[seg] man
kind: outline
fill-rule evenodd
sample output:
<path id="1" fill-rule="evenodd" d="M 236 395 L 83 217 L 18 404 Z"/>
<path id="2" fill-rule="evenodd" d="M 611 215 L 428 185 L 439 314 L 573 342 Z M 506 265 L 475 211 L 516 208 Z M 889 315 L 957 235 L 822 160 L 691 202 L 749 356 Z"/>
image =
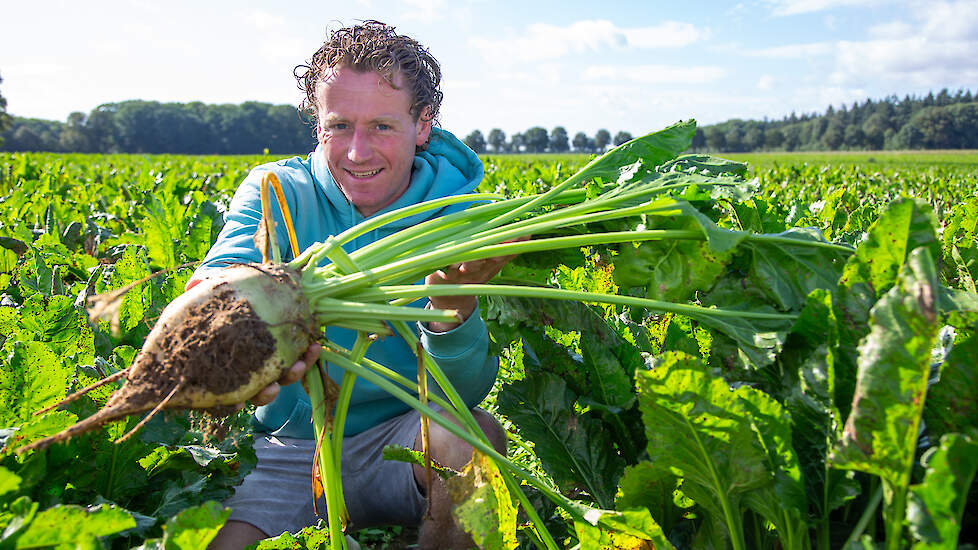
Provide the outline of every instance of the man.
<path id="1" fill-rule="evenodd" d="M 258 167 L 245 180 L 232 201 L 222 233 L 187 287 L 230 263 L 260 261 L 252 240 L 261 216 L 258 185 L 262 173 L 272 169 L 282 183 L 301 250 L 372 216 L 424 200 L 473 191 L 483 177 L 482 165 L 476 155 L 452 135 L 433 126 L 441 101 L 439 65 L 426 49 L 382 23 L 372 21 L 335 31 L 296 78 L 306 95 L 302 108 L 315 117 L 318 148 L 305 159 L 294 158 Z M 423 470 L 405 463 L 382 461 L 381 449 L 389 443 L 421 449 L 419 415 L 372 384 L 357 381 L 345 430 L 342 461 L 344 490 L 353 529 L 382 524 L 421 525 L 420 548 L 471 548 L 472 540 L 453 523 L 447 491 L 437 479 L 429 488 Z M 309 399 L 300 385 L 295 383 L 319 354 L 318 343 L 278 382 L 260 392 L 251 401 L 260 406 L 255 413 L 257 466 L 226 504 L 234 511 L 211 547 L 240 548 L 261 539 L 314 524 L 310 475 L 314 446 Z M 424 347 L 440 364 L 471 408 L 484 398 L 496 377 L 497 359 L 487 356 L 488 338 L 473 296 L 430 298 L 430 307 L 459 310 L 462 323 L 432 323 L 418 328 Z M 450 266 L 426 277 L 428 283 L 483 283 L 496 274 L 507 260 L 499 258 Z M 416 376 L 416 359 L 405 341 L 390 336 L 372 345 L 367 356 L 410 377 Z M 471 447 L 432 422 L 430 444 L 435 461 L 460 469 L 471 457 Z M 349 247 L 351 251 L 403 228 L 462 208 L 453 207 L 415 215 L 356 239 Z M 497 450 L 505 450 L 505 432 L 486 412 L 474 409 L 475 416 Z M 333 327 L 326 330 L 327 339 L 350 348 L 356 334 Z M 275 203 L 278 243 L 289 243 Z M 329 374 L 338 381 L 343 372 L 333 368 Z M 431 505 L 426 514 L 426 495 L 431 492 Z"/>

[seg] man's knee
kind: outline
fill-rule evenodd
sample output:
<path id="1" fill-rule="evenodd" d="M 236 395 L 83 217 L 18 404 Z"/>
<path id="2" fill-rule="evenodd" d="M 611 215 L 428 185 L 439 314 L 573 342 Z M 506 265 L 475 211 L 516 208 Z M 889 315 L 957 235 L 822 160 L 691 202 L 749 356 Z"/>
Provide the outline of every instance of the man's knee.
<path id="1" fill-rule="evenodd" d="M 446 466 L 458 469 L 465 465 L 471 458 L 471 446 L 438 424 L 430 422 L 429 432 L 432 455 L 438 462 Z M 472 414 L 480 428 L 496 451 L 505 454 L 506 450 L 506 435 L 505 430 L 497 420 L 489 413 L 480 409 L 472 409 Z M 421 440 L 419 432 L 415 447 L 417 451 L 421 449 Z M 455 422 L 447 413 L 442 412 L 443 416 Z"/>
<path id="2" fill-rule="evenodd" d="M 494 449 L 501 454 L 506 455 L 506 450 L 507 438 L 505 429 L 496 418 L 486 411 L 477 408 L 472 410 L 472 414 L 483 432 L 486 435 Z"/>
<path id="3" fill-rule="evenodd" d="M 208 550 L 240 550 L 267 537 L 268 535 L 253 525 L 245 522 L 233 520 L 228 520 L 208 546 Z"/>

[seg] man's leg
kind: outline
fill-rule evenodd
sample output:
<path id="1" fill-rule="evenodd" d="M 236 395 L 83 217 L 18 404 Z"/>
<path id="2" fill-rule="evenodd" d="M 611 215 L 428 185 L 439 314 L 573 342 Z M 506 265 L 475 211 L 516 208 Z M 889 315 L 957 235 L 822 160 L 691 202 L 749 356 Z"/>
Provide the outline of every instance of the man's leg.
<path id="1" fill-rule="evenodd" d="M 248 523 L 240 521 L 228 520 L 208 546 L 209 550 L 240 550 L 265 538 L 268 538 L 266 534 L 256 527 Z"/>
<path id="2" fill-rule="evenodd" d="M 419 487 L 425 492 L 431 491 L 430 508 L 423 521 L 419 536 L 419 546 L 420 550 L 435 549 L 467 549 L 475 546 L 471 537 L 457 526 L 451 514 L 451 501 L 444 483 L 436 474 L 432 476 L 432 487 L 428 488 L 424 468 L 419 466 L 414 466 L 414 477 Z M 439 463 L 457 470 L 461 468 L 472 459 L 472 447 L 435 423 L 430 421 L 430 445 L 433 459 Z M 502 454 L 506 453 L 506 434 L 501 425 L 488 413 L 480 409 L 474 409 L 473 415 L 494 448 Z M 422 450 L 420 429 L 415 442 L 415 450 Z"/>

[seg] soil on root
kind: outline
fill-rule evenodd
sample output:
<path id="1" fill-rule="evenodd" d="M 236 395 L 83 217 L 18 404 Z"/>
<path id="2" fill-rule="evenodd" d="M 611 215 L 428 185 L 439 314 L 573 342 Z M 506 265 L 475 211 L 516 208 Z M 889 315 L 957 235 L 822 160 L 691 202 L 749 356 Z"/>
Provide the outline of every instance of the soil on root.
<path id="1" fill-rule="evenodd" d="M 158 402 L 182 381 L 182 390 L 197 389 L 214 394 L 223 394 L 234 390 L 250 379 L 252 373 L 261 369 L 265 360 L 275 352 L 275 339 L 264 321 L 259 318 L 247 301 L 236 298 L 231 288 L 225 288 L 202 304 L 188 308 L 186 317 L 180 325 L 164 327 L 156 353 L 148 353 L 130 375 L 126 383 L 127 390 L 119 395 L 126 401 L 140 403 L 145 401 Z"/>

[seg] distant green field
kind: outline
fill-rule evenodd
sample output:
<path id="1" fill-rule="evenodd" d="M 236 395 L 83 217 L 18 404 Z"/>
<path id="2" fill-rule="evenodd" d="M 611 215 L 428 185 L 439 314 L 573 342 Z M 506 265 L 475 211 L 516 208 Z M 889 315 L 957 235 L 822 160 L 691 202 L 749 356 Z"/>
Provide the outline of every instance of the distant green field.
<path id="1" fill-rule="evenodd" d="M 933 150 L 931 151 L 848 151 L 782 152 L 732 153 L 716 153 L 717 156 L 748 163 L 753 171 L 800 164 L 819 165 L 859 165 L 864 169 L 877 165 L 881 170 L 940 167 L 954 171 L 971 171 L 978 172 L 978 150 Z M 482 155 L 483 160 L 487 162 L 497 161 L 502 163 L 515 162 L 529 164 L 540 163 L 553 164 L 559 162 L 569 167 L 582 165 L 593 156 L 577 153 L 545 153 L 541 154 L 497 155 Z"/>
<path id="2" fill-rule="evenodd" d="M 952 169 L 978 170 L 978 150 L 934 150 L 932 151 L 852 151 L 830 152 L 777 152 L 755 153 L 721 153 L 717 155 L 729 159 L 748 162 L 752 169 L 759 170 L 772 168 L 776 166 L 795 165 L 805 163 L 812 165 L 861 165 L 865 168 L 878 165 L 881 169 L 922 168 L 939 166 Z"/>

